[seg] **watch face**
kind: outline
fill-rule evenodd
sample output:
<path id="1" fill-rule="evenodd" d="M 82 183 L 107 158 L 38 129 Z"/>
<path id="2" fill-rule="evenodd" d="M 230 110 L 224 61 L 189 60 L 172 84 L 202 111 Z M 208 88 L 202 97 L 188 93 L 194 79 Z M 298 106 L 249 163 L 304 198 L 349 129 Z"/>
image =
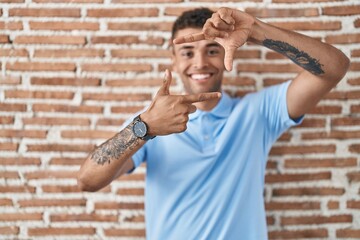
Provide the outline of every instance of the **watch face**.
<path id="1" fill-rule="evenodd" d="M 139 121 L 141 122 L 136 122 L 133 127 L 133 130 L 136 137 L 140 137 L 140 138 L 144 137 L 147 133 L 147 128 L 145 124 L 146 123 Z"/>

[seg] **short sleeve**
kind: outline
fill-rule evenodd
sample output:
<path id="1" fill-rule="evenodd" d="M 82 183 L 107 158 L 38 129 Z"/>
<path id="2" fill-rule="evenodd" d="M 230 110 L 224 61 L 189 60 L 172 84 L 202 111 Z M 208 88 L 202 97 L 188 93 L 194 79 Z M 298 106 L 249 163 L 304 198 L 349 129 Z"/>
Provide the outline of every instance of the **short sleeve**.
<path id="1" fill-rule="evenodd" d="M 290 127 L 300 124 L 303 120 L 303 116 L 295 120 L 291 119 L 288 112 L 286 94 L 291 81 L 287 81 L 287 82 L 264 89 L 262 92 L 261 103 L 260 101 L 261 106 L 260 108 L 266 122 L 269 135 L 268 136 L 273 143 L 277 138 Z"/>

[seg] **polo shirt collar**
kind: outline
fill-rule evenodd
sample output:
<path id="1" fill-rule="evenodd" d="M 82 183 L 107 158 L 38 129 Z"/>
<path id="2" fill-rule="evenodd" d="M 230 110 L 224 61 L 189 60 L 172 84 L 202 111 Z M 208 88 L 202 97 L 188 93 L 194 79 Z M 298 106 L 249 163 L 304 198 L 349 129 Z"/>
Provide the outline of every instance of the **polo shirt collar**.
<path id="1" fill-rule="evenodd" d="M 199 109 L 195 112 L 189 115 L 189 119 L 190 121 L 195 119 L 204 114 L 208 114 L 213 116 L 217 118 L 224 118 L 229 116 L 231 112 L 232 108 L 232 101 L 229 95 L 223 91 L 222 90 L 222 95 L 220 100 L 218 104 L 210 111 L 208 112 L 200 110 Z"/>

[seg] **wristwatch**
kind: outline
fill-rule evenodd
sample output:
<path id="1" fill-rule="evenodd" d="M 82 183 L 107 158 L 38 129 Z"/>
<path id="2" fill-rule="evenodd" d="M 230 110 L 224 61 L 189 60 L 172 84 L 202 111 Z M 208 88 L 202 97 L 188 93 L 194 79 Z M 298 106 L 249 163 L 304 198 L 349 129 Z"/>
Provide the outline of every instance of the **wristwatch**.
<path id="1" fill-rule="evenodd" d="M 141 139 L 146 141 L 152 139 L 156 137 L 157 136 L 149 136 L 148 133 L 148 128 L 145 122 L 144 122 L 140 119 L 140 115 L 139 115 L 134 118 L 133 123 L 132 130 L 135 136 Z"/>

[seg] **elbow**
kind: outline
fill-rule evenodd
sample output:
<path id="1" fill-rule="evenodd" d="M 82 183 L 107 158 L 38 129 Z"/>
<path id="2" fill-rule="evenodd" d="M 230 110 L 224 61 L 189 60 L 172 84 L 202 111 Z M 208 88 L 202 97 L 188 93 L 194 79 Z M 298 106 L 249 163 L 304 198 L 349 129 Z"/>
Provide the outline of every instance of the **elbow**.
<path id="1" fill-rule="evenodd" d="M 339 62 L 341 64 L 338 64 L 337 71 L 338 74 L 335 75 L 337 80 L 336 83 L 340 82 L 343 79 L 350 67 L 350 60 L 346 55 L 342 53 L 342 55 Z"/>
<path id="2" fill-rule="evenodd" d="M 77 185 L 79 190 L 83 192 L 95 192 L 99 190 L 98 187 L 97 187 L 93 185 L 89 184 L 89 182 L 85 180 L 85 179 L 81 174 L 80 172 L 77 177 Z"/>

